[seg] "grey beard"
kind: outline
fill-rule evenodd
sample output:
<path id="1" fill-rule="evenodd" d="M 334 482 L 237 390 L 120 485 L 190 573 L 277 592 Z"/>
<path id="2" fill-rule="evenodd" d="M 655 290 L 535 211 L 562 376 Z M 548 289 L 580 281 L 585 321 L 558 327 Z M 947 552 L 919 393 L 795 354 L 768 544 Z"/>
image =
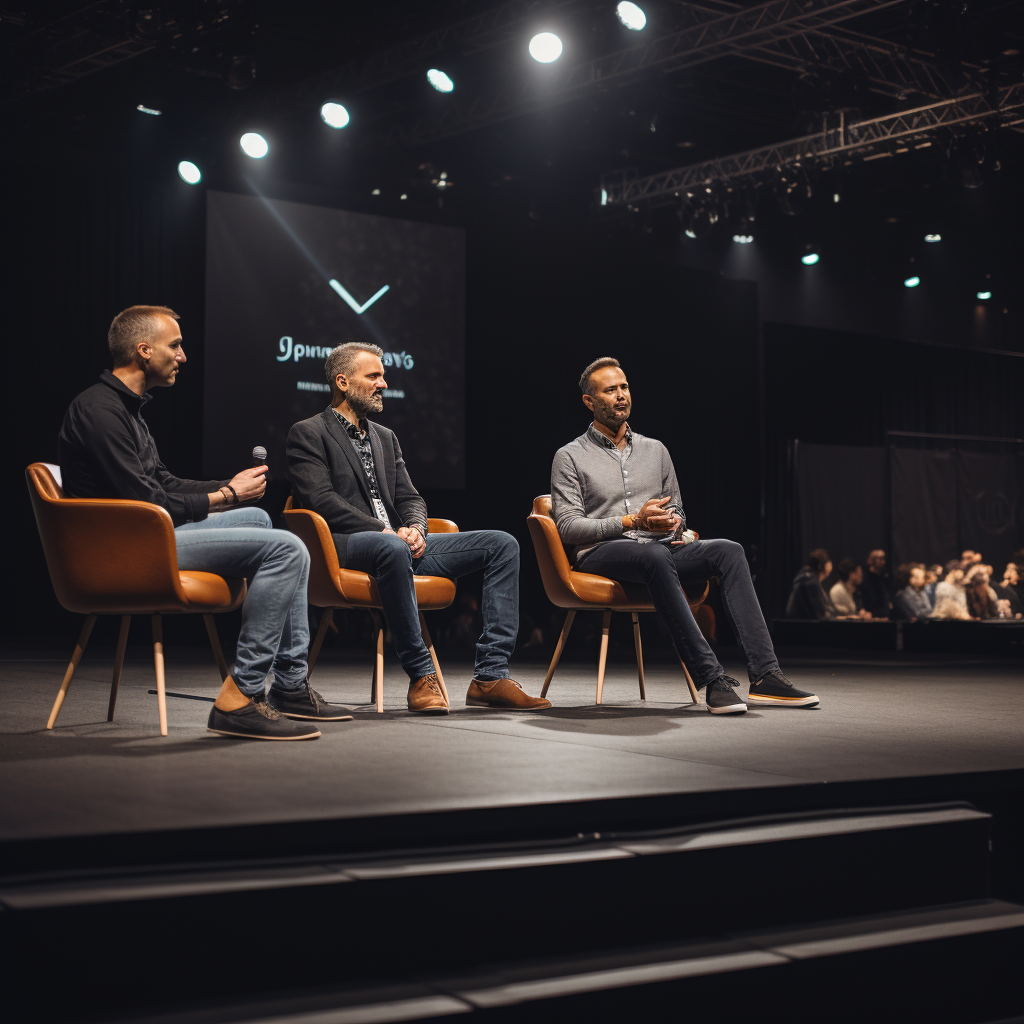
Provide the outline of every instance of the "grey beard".
<path id="1" fill-rule="evenodd" d="M 367 398 L 350 393 L 347 396 L 347 402 L 360 419 L 373 412 L 378 412 L 382 411 L 383 405 L 383 398 L 379 393 L 375 393 Z"/>
<path id="2" fill-rule="evenodd" d="M 617 431 L 626 420 L 631 409 L 626 409 L 626 417 L 621 420 L 616 419 L 615 409 L 606 410 L 599 406 L 596 411 L 595 417 L 601 425 Z"/>

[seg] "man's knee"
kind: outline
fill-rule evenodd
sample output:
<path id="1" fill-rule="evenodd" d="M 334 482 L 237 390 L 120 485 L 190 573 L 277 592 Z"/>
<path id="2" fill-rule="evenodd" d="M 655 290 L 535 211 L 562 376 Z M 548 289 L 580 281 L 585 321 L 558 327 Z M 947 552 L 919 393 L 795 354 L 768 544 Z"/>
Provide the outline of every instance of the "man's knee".
<path id="1" fill-rule="evenodd" d="M 389 566 L 405 564 L 412 565 L 412 550 L 405 541 L 394 533 L 380 533 L 375 550 L 375 562 L 381 566 Z"/>
<path id="2" fill-rule="evenodd" d="M 636 556 L 643 567 L 646 579 L 650 580 L 662 574 L 677 575 L 677 570 L 672 557 L 672 550 L 665 544 L 653 542 L 639 545 Z"/>
<path id="3" fill-rule="evenodd" d="M 250 514 L 245 525 L 258 528 L 273 529 L 273 522 L 270 516 L 264 509 L 255 508 L 247 510 Z"/>
<path id="4" fill-rule="evenodd" d="M 299 537 L 285 530 L 273 530 L 270 538 L 275 555 L 284 563 L 295 567 L 300 570 L 308 569 L 310 562 L 310 556 L 305 544 Z"/>
<path id="5" fill-rule="evenodd" d="M 520 548 L 517 540 L 511 535 L 502 531 L 483 531 L 488 539 L 488 544 L 492 557 L 496 560 L 504 562 L 513 562 L 518 564 L 520 556 Z"/>

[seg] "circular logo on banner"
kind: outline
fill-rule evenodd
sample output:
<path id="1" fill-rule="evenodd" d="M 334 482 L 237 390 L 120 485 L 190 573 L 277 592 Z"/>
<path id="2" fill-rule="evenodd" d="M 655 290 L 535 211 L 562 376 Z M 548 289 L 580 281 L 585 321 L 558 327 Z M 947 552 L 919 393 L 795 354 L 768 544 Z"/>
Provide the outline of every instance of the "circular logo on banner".
<path id="1" fill-rule="evenodd" d="M 993 490 L 988 490 L 977 493 L 975 500 L 975 506 L 979 524 L 982 530 L 990 534 L 996 535 L 1004 533 L 1011 525 L 1013 520 L 1013 511 L 1010 501 L 1001 491 Z"/>

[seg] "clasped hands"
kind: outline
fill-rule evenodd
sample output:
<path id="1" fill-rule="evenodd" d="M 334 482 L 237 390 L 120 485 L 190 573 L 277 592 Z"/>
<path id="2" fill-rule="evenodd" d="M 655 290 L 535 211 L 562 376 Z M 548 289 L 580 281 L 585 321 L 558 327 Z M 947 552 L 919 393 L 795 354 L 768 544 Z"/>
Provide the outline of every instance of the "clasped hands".
<path id="1" fill-rule="evenodd" d="M 632 526 L 627 528 L 639 529 L 668 536 L 679 530 L 683 523 L 682 517 L 673 511 L 664 508 L 671 500 L 671 496 L 666 496 L 647 500 L 638 512 L 628 518 L 632 520 Z M 684 533 L 682 538 L 671 542 L 673 546 L 682 546 L 692 542 L 693 537 L 686 537 Z"/>
<path id="2" fill-rule="evenodd" d="M 421 534 L 418 528 L 414 526 L 402 526 L 396 531 L 386 529 L 382 532 L 389 533 L 394 533 L 408 545 L 411 551 L 413 558 L 420 558 L 424 554 L 426 546 L 426 540 Z"/>

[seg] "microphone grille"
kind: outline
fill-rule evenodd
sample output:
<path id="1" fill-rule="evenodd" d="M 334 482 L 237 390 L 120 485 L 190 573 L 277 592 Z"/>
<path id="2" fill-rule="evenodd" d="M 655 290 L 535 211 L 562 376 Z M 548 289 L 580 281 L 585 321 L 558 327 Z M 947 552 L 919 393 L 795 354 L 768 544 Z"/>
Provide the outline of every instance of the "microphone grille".
<path id="1" fill-rule="evenodd" d="M 253 459 L 259 461 L 265 461 L 267 457 L 267 451 L 265 447 L 261 446 L 255 446 L 252 452 Z"/>

